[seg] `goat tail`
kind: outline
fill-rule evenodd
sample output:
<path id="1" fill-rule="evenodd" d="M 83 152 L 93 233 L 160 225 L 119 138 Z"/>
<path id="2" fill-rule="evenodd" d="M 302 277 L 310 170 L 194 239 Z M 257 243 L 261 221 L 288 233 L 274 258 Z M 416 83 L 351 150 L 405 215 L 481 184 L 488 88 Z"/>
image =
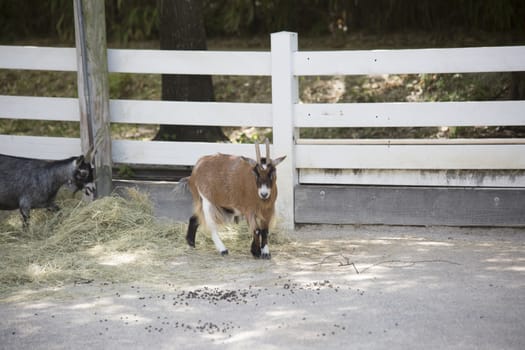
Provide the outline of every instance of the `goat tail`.
<path id="1" fill-rule="evenodd" d="M 189 177 L 183 177 L 185 178 L 181 178 L 178 183 L 173 190 L 174 194 L 177 195 L 181 195 L 190 192 L 189 187 Z"/>

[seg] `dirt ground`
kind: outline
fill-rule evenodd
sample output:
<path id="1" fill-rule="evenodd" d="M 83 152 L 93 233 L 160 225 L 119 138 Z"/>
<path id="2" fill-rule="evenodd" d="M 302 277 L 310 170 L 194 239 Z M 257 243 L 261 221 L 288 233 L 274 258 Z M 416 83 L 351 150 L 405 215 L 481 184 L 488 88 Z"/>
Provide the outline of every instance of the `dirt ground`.
<path id="1" fill-rule="evenodd" d="M 369 226 L 365 227 L 306 226 L 293 233 L 285 250 L 279 245 L 271 246 L 272 260 L 266 261 L 253 259 L 247 254 L 231 254 L 224 258 L 206 249 L 189 249 L 175 261 L 166 261 L 172 273 L 156 283 L 137 281 L 130 283 L 88 280 L 45 291 L 21 290 L 0 301 L 0 349 L 89 349 L 93 348 L 132 349 L 215 348 L 242 349 L 253 347 L 265 349 L 343 348 L 390 349 L 424 348 L 429 349 L 523 349 L 525 345 L 525 242 L 523 229 L 438 228 Z"/>

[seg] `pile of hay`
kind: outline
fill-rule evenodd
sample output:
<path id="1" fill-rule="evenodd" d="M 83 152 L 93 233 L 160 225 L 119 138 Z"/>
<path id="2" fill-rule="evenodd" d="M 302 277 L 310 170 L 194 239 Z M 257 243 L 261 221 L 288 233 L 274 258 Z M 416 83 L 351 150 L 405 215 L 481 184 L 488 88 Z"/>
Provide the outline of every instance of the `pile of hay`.
<path id="1" fill-rule="evenodd" d="M 189 278 L 221 263 L 219 268 L 226 272 L 229 264 L 233 268 L 241 261 L 254 261 L 249 252 L 251 238 L 245 225 L 239 225 L 222 231 L 221 236 L 230 253 L 230 257 L 225 260 L 216 253 L 211 237 L 200 230 L 197 235 L 197 249 L 188 248 L 185 239 L 186 225 L 156 220 L 153 214 L 153 206 L 147 195 L 134 189 L 128 189 L 124 196 L 114 195 L 91 202 L 84 202 L 79 197 L 71 198 L 71 193 L 66 191 L 60 193 L 57 203 L 62 209 L 55 213 L 40 209 L 32 210 L 29 231 L 23 231 L 18 210 L 0 217 L 0 297 L 6 293 L 24 288 L 57 287 L 71 283 L 145 281 L 154 282 Z M 272 248 L 287 241 L 284 237 L 278 234 L 271 237 Z M 193 271 L 189 272 L 179 266 L 189 264 Z"/>
<path id="2" fill-rule="evenodd" d="M 162 258 L 174 253 L 175 248 L 181 246 L 184 238 L 184 226 L 177 224 L 159 223 L 154 217 L 151 203 L 146 195 L 130 188 L 124 197 L 114 195 L 88 203 L 72 197 L 67 192 L 60 195 L 58 203 L 61 208 L 59 212 L 53 213 L 43 210 L 33 210 L 29 231 L 23 231 L 19 214 L 15 212 L 0 221 L 0 293 L 18 286 L 27 284 L 53 286 L 74 282 L 80 282 L 101 279 L 116 281 L 135 279 L 150 271 L 160 264 Z"/>

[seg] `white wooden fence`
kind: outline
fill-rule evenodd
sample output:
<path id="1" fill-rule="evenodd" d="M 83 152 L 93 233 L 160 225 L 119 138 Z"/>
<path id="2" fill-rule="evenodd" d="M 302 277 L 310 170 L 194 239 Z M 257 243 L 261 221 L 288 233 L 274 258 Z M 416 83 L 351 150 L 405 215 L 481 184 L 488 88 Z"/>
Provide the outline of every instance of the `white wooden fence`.
<path id="1" fill-rule="evenodd" d="M 525 101 L 450 102 L 301 104 L 298 98 L 298 76 L 486 72 L 525 71 L 525 46 L 440 49 L 302 52 L 297 49 L 296 33 L 280 32 L 271 35 L 271 52 L 119 50 L 109 49 L 107 53 L 109 72 L 272 76 L 272 103 L 183 102 L 128 100 L 109 100 L 111 123 L 238 126 L 273 127 L 272 156 L 288 155 L 287 160 L 279 166 L 279 209 L 283 226 L 292 227 L 294 222 L 294 186 L 299 183 L 342 184 L 434 185 L 525 187 L 525 139 L 369 140 L 323 140 L 299 139 L 299 128 L 350 127 L 395 127 L 505 125 L 525 125 Z M 201 155 L 219 152 L 253 156 L 253 145 L 121 140 L 112 140 L 112 158 L 115 163 L 193 165 Z M 16 96 L 0 96 L 0 118 L 66 121 L 79 121 L 79 104 L 77 98 L 63 98 Z M 0 69 L 13 69 L 77 71 L 76 48 L 0 46 Z M 0 135 L 0 153 L 46 159 L 57 159 L 81 153 L 80 140 L 69 138 Z"/>

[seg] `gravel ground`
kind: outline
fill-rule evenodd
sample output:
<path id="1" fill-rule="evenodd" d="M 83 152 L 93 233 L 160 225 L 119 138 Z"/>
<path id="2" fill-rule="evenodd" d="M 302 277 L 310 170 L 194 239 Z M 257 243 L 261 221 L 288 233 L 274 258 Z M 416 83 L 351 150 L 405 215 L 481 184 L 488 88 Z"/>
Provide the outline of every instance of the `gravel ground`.
<path id="1" fill-rule="evenodd" d="M 173 277 L 158 283 L 117 283 L 105 281 L 84 281 L 55 290 L 39 291 L 22 290 L 0 302 L 0 349 L 174 349 L 178 348 L 199 349 L 219 348 L 244 349 L 255 347 L 262 349 L 348 348 L 385 349 L 423 348 L 428 349 L 525 349 L 525 230 L 518 229 L 367 227 L 308 226 L 299 228 L 292 236 L 298 243 L 294 252 L 273 250 L 271 262 L 232 255 L 208 260 L 207 264 L 198 263 L 199 256 L 211 253 L 196 250 L 177 261 L 166 261 L 173 269 Z"/>

